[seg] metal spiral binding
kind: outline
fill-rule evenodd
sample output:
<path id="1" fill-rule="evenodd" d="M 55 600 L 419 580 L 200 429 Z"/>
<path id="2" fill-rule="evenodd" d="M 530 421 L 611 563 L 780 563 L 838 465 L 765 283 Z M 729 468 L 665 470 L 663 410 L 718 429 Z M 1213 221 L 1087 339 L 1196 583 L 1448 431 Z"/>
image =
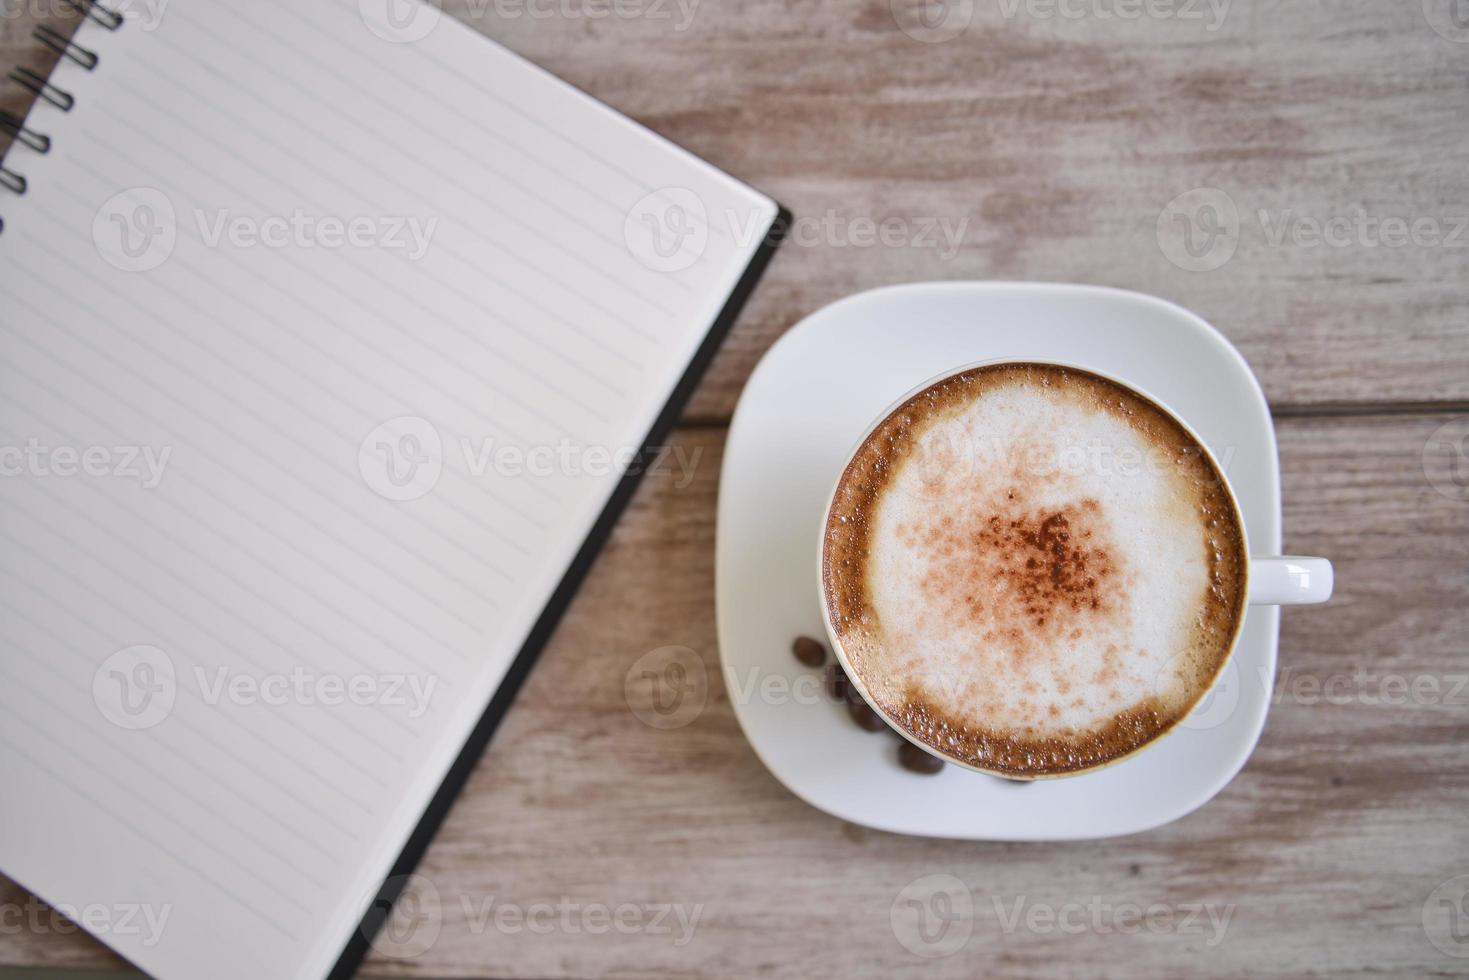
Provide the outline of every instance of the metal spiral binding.
<path id="1" fill-rule="evenodd" d="M 51 145 L 50 137 L 39 133 L 26 127 L 22 120 L 6 112 L 0 111 L 0 131 L 8 133 L 16 140 L 31 149 L 43 154 L 49 152 Z"/>
<path id="2" fill-rule="evenodd" d="M 41 99 L 64 112 L 68 112 L 76 105 L 75 97 L 28 68 L 16 67 L 7 77 Z M 101 59 L 96 52 L 82 46 L 49 26 L 41 25 L 34 29 L 33 36 L 45 45 L 88 71 L 94 70 Z M 50 137 L 27 128 L 22 120 L 8 113 L 0 112 L 0 130 L 11 134 L 17 142 L 39 153 L 48 153 L 51 147 Z M 96 0 L 63 0 L 66 4 L 110 31 L 117 31 L 125 21 L 121 14 L 102 5 Z M 0 188 L 19 195 L 25 194 L 29 183 L 24 176 L 4 166 L 4 160 L 0 157 Z M 0 235 L 4 230 L 4 220 L 0 217 Z"/>
<path id="3" fill-rule="evenodd" d="M 23 195 L 27 188 L 27 180 L 21 175 L 9 170 L 0 163 L 0 185 L 18 195 Z"/>
<path id="4" fill-rule="evenodd" d="M 69 6 L 83 13 L 109 30 L 115 31 L 123 24 L 124 20 L 122 14 L 103 7 L 95 0 L 62 0 Z"/>
<path id="5" fill-rule="evenodd" d="M 81 66 L 89 71 L 95 69 L 99 61 L 99 56 L 94 52 L 77 44 L 45 24 L 34 28 L 33 36 L 48 47 Z"/>
<path id="6" fill-rule="evenodd" d="M 19 67 L 10 72 L 9 78 L 37 96 L 63 111 L 70 111 L 75 104 L 75 97 L 55 86 L 46 79 L 27 68 Z"/>

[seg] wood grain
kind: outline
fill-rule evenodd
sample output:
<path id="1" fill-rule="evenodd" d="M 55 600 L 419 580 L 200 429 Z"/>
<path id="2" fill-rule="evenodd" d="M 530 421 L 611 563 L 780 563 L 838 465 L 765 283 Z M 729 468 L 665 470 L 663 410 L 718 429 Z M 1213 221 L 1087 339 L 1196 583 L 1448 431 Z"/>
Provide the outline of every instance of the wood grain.
<path id="1" fill-rule="evenodd" d="M 725 421 L 758 356 L 790 325 L 825 304 L 862 289 L 928 279 L 1026 279 L 1098 283 L 1155 293 L 1201 313 L 1241 347 L 1275 405 L 1401 400 L 1469 402 L 1469 48 L 1435 33 L 1421 2 L 1221 0 L 1221 21 L 1203 0 L 1158 0 L 1173 16 L 1128 20 L 1061 16 L 1055 0 L 959 0 L 951 8 L 972 11 L 966 30 L 943 43 L 924 43 L 903 32 L 921 1 L 620 0 L 616 9 L 643 14 L 592 16 L 613 9 L 605 0 L 445 0 L 446 10 L 789 205 L 800 221 L 693 403 L 691 419 Z M 1173 198 L 1196 188 L 1217 188 L 1239 213 L 1237 250 L 1218 270 L 1189 271 L 1169 261 L 1160 240 L 1177 254 L 1181 227 L 1158 219 Z M 23 16 L 6 18 L 0 58 L 46 61 L 28 37 L 31 7 L 16 3 Z M 1426 222 L 1417 246 L 1372 229 L 1383 219 Z M 1310 228 L 1336 219 L 1347 246 L 1316 242 Z M 889 245 L 865 244 L 869 223 L 896 221 Z M 1067 0 L 1067 10 L 1111 11 L 1119 0 Z M 956 249 L 927 233 L 936 221 L 962 232 Z M 65 5 L 30 0 L 38 11 Z"/>
<path id="2" fill-rule="evenodd" d="M 1216 31 L 1190 19 L 1033 16 L 1049 7 L 978 0 L 968 27 L 951 41 L 925 44 L 900 30 L 907 3 L 753 0 L 659 5 L 670 16 L 588 16 L 595 3 L 561 0 L 556 17 L 533 16 L 512 0 L 445 0 L 450 12 L 780 199 L 806 220 L 781 252 L 696 397 L 678 441 L 704 454 L 691 486 L 655 477 L 641 490 L 422 866 L 445 908 L 439 941 L 416 959 L 373 958 L 366 975 L 428 977 L 943 977 L 1464 975 L 1466 966 L 1431 945 L 1420 917 L 1436 884 L 1469 870 L 1468 693 L 1451 694 L 1469 669 L 1469 504 L 1436 491 L 1423 476 L 1424 441 L 1469 400 L 1469 247 L 1272 244 L 1269 232 L 1283 217 L 1429 220 L 1446 236 L 1469 211 L 1469 48 L 1434 33 L 1420 5 L 1327 0 L 1232 2 Z M 1097 844 L 1011 845 L 913 840 L 856 828 L 814 811 L 781 788 L 750 752 L 719 679 L 713 616 L 714 505 L 724 421 L 756 360 L 786 328 L 821 305 L 861 289 L 918 279 L 1066 279 L 1143 289 L 1180 302 L 1214 322 L 1244 350 L 1279 410 L 1288 549 L 1335 558 L 1339 593 L 1330 606 L 1285 614 L 1276 704 L 1260 746 L 1239 778 L 1202 811 L 1150 834 Z M 551 902 L 564 897 L 583 904 L 678 904 L 703 910 L 687 945 L 661 934 L 479 931 L 458 904 Z M 1013 907 L 1095 902 L 1231 907 L 1226 933 L 1100 934 L 996 928 L 991 900 Z M 889 925 L 890 907 L 908 882 L 939 871 L 963 879 L 982 910 L 974 938 L 955 956 L 927 962 L 906 951 Z M 693 648 L 708 668 L 707 708 L 687 728 L 657 732 L 638 721 L 623 698 L 624 675 L 641 654 L 668 644 Z M 1166 204 L 1193 188 L 1219 188 L 1240 214 L 1238 249 L 1220 268 L 1196 273 L 1174 263 L 1180 241 L 1157 231 Z M 0 924 L 0 964 L 102 970 L 122 965 L 90 938 Z M 0 61 L 45 70 L 54 57 L 28 39 L 33 23 L 73 21 L 40 1 L 0 6 Z M 964 223 L 960 247 L 851 244 L 860 222 L 890 219 L 915 236 L 927 222 Z M 24 907 L 26 892 L 0 878 L 0 910 Z M 1398 679 L 1440 692 L 1396 704 Z M 24 109 L 18 88 L 1 85 L 0 108 Z"/>
<path id="3" fill-rule="evenodd" d="M 1469 398 L 1469 228 L 1449 247 L 1338 247 L 1270 241 L 1281 220 L 1423 218 L 1456 229 L 1469 214 L 1469 45 L 1451 43 L 1431 30 L 1420 5 L 1333 1 L 1233 3 L 1217 30 L 1186 19 L 1074 19 L 1003 15 L 1011 0 L 978 0 L 966 31 L 946 43 L 919 43 L 901 32 L 889 3 L 769 2 L 700 5 L 687 31 L 668 21 L 547 22 L 486 17 L 474 23 L 538 62 L 783 201 L 802 221 L 695 401 L 694 417 L 725 420 L 756 359 L 788 326 L 824 304 L 865 288 L 928 279 L 1030 279 L 1114 285 L 1162 295 L 1202 314 L 1240 346 L 1275 404 Z M 1171 263 L 1159 245 L 1158 216 L 1178 194 L 1210 186 L 1226 193 L 1240 215 L 1239 248 L 1231 261 L 1211 272 L 1189 272 Z M 856 222 L 893 218 L 917 232 L 929 221 L 967 222 L 962 248 L 851 245 Z M 1075 6 L 1111 8 L 1109 0 L 1088 0 Z"/>
<path id="4" fill-rule="evenodd" d="M 412 960 L 376 955 L 366 975 L 428 977 L 778 977 L 910 976 L 1080 977 L 1463 975 L 1463 964 L 1432 947 L 1420 922 L 1424 903 L 1438 883 L 1469 870 L 1469 773 L 1462 743 L 1469 726 L 1469 666 L 1469 504 L 1436 492 L 1423 476 L 1422 451 L 1440 416 L 1286 419 L 1280 427 L 1288 550 L 1329 555 L 1337 561 L 1338 593 L 1331 605 L 1285 613 L 1276 702 L 1263 740 L 1243 772 L 1204 809 L 1155 832 L 1108 842 L 1025 845 L 916 840 L 857 828 L 807 807 L 779 785 L 749 750 L 720 679 L 713 616 L 713 516 L 723 432 L 682 429 L 675 441 L 700 460 L 692 485 L 655 477 L 641 490 L 419 870 L 438 890 L 442 931 L 432 948 Z M 513 933 L 475 924 L 482 903 L 554 904 L 564 897 L 581 905 L 701 905 L 702 915 L 687 945 L 661 934 Z M 1210 946 L 1214 933 L 1073 934 L 1000 928 L 992 903 L 1005 908 L 1095 903 L 1233 909 L 1221 942 Z M 980 909 L 970 944 L 951 957 L 928 962 L 906 951 L 889 926 L 890 908 L 905 884 L 935 872 L 964 880 Z M 631 712 L 623 694 L 625 675 L 642 654 L 670 644 L 692 648 L 707 666 L 707 706 L 690 725 L 669 732 L 648 728 Z M 0 962 L 105 967 L 111 958 L 81 936 L 0 935 Z M 1438 696 L 1399 695 L 1393 677 L 1411 685 L 1438 684 Z"/>

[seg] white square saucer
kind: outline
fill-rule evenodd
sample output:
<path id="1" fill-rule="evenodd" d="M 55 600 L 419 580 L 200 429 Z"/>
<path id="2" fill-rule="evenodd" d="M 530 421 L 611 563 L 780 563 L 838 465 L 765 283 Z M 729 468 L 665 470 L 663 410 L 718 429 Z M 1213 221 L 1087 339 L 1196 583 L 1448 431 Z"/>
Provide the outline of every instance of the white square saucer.
<path id="1" fill-rule="evenodd" d="M 741 725 L 758 756 L 780 781 L 809 804 L 851 823 L 909 835 L 988 840 L 1051 840 L 1097 838 L 1141 832 L 1182 817 L 1212 799 L 1243 766 L 1263 729 L 1275 672 L 1279 617 L 1277 607 L 1250 607 L 1238 646 L 1219 682 L 1183 726 L 1154 745 L 1110 768 L 1078 776 L 1021 785 L 951 766 L 936 776 L 915 775 L 897 765 L 897 738 L 863 732 L 820 693 L 819 672 L 799 665 L 789 650 L 795 636 L 825 637 L 817 588 L 817 551 L 823 510 L 842 463 L 865 429 L 904 392 L 952 368 L 990 358 L 1053 359 L 1093 368 L 1135 384 L 1163 401 L 1192 425 L 1220 461 L 1240 501 L 1252 549 L 1258 554 L 1280 554 L 1280 486 L 1274 428 L 1263 393 L 1244 359 L 1214 328 L 1184 309 L 1151 296 L 1100 287 L 1027 283 L 934 283 L 886 288 L 853 296 L 820 310 L 787 332 L 758 365 L 742 395 L 730 431 L 721 475 L 717 541 L 717 624 L 724 678 Z"/>

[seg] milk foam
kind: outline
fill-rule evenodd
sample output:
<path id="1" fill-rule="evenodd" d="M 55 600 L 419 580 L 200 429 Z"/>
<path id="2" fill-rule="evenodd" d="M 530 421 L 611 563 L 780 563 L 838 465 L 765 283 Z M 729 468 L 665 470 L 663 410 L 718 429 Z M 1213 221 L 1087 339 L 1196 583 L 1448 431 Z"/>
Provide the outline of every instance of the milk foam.
<path id="1" fill-rule="evenodd" d="M 1232 635 L 1206 629 L 1209 607 L 1236 598 L 1219 588 L 1219 552 L 1240 546 L 1210 530 L 1209 508 L 1221 499 L 1202 490 L 1198 474 L 1213 472 L 1181 429 L 1137 416 L 1142 400 L 1109 398 L 1119 390 L 1090 376 L 1057 387 L 1045 370 L 982 387 L 973 395 L 912 413 L 904 450 L 883 461 L 882 487 L 867 502 L 861 582 L 865 613 L 841 629 L 844 648 L 874 700 L 905 724 L 929 725 L 927 742 L 957 741 L 953 732 L 981 732 L 1064 748 L 1127 718 L 1143 741 L 1193 705 L 1218 670 Z"/>

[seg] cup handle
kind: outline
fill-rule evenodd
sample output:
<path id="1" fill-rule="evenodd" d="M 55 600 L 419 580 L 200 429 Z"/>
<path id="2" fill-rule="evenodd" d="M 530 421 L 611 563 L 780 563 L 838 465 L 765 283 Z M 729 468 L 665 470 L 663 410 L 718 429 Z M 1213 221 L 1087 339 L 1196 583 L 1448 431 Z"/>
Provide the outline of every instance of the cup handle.
<path id="1" fill-rule="evenodd" d="M 1334 585 L 1333 565 L 1327 559 L 1311 557 L 1283 556 L 1250 559 L 1248 603 L 1263 605 L 1290 605 L 1322 603 L 1331 599 Z"/>

